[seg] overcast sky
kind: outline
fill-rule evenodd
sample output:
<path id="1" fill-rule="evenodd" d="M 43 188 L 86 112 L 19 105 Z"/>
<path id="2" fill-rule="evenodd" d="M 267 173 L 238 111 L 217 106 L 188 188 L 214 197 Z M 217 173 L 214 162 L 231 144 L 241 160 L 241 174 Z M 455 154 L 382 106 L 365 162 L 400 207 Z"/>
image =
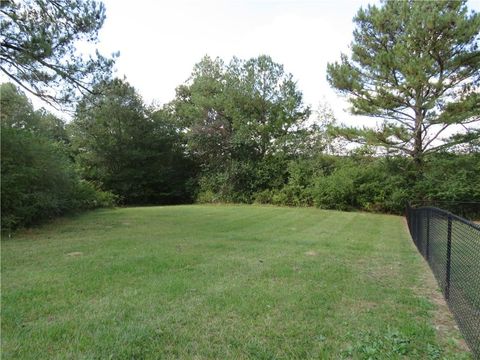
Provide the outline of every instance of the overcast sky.
<path id="1" fill-rule="evenodd" d="M 321 101 L 330 104 L 339 120 L 352 124 L 365 123 L 345 112 L 348 105 L 326 82 L 326 64 L 339 59 L 341 52 L 348 52 L 353 30 L 352 18 L 361 6 L 380 2 L 376 0 L 200 0 L 138 0 L 132 1 L 104 0 L 108 16 L 100 33 L 98 48 L 104 55 L 120 50 L 120 57 L 116 60 L 117 76 L 125 76 L 144 98 L 147 103 L 163 104 L 173 99 L 176 87 L 188 79 L 194 65 L 206 54 L 228 61 L 234 56 L 245 59 L 264 54 L 270 55 L 275 61 L 284 65 L 286 71 L 292 73 L 304 95 L 304 101 L 315 109 Z M 468 7 L 480 12 L 480 0 L 469 0 Z"/>
<path id="2" fill-rule="evenodd" d="M 330 103 L 339 118 L 345 117 L 341 110 L 348 106 L 326 83 L 326 63 L 339 59 L 341 52 L 347 51 L 352 38 L 352 19 L 358 9 L 370 2 L 363 0 L 330 0 L 326 1 L 304 0 L 240 0 L 222 1 L 210 0 L 196 1 L 190 0 L 158 1 L 138 0 L 134 2 L 106 0 L 107 19 L 100 33 L 100 50 L 108 54 L 119 49 L 120 57 L 117 61 L 118 76 L 125 75 L 130 83 L 137 88 L 147 102 L 156 101 L 161 104 L 173 99 L 176 87 L 187 80 L 195 64 L 206 54 L 228 61 L 234 56 L 246 59 L 263 54 L 270 55 L 275 61 L 284 65 L 286 71 L 292 73 L 304 95 L 305 102 L 316 108 L 320 102 Z"/>

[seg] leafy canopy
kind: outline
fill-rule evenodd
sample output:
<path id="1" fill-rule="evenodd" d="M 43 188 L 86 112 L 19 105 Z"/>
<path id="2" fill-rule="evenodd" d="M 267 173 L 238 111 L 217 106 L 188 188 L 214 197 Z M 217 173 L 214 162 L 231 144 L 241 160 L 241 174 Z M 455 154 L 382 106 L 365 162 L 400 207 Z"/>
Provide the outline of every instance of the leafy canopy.
<path id="1" fill-rule="evenodd" d="M 99 191 L 90 183 L 80 179 L 75 169 L 68 144 L 68 139 L 63 122 L 44 110 L 35 110 L 25 94 L 12 84 L 6 83 L 0 85 L 1 96 L 0 100 L 1 116 L 1 178 L 2 182 L 1 191 L 1 224 L 2 230 L 11 230 L 19 227 L 37 224 L 44 220 L 70 212 L 113 204 L 114 198 L 111 194 Z"/>
<path id="2" fill-rule="evenodd" d="M 294 153 L 291 149 L 298 147 L 300 131 L 310 113 L 309 107 L 304 106 L 301 93 L 298 89 L 292 75 L 286 72 L 281 64 L 276 63 L 268 56 L 264 55 L 247 60 L 235 58 L 226 64 L 220 59 L 205 57 L 195 66 L 190 80 L 177 88 L 177 96 L 168 106 L 170 113 L 182 127 L 187 139 L 187 149 L 201 169 L 199 176 L 200 194 L 198 198 L 202 201 L 229 201 L 250 202 L 252 193 L 273 186 L 279 186 L 284 183 L 287 157 Z"/>
<path id="3" fill-rule="evenodd" d="M 70 127 L 73 146 L 76 152 L 76 159 L 83 176 L 122 198 L 123 202 L 129 204 L 177 203 L 189 200 L 186 186 L 192 167 L 183 154 L 181 137 L 167 115 L 160 111 L 153 112 L 146 107 L 142 99 L 131 85 L 120 79 L 114 79 L 95 86 L 95 91 L 101 95 L 86 97 L 79 102 L 74 119 Z"/>
<path id="4" fill-rule="evenodd" d="M 309 108 L 304 106 L 301 94 L 291 74 L 285 72 L 282 65 L 275 63 L 269 56 L 260 56 L 246 61 L 235 58 L 227 65 L 220 59 L 205 58 L 195 66 L 189 83 L 179 86 L 176 98 L 170 105 L 174 115 L 185 128 L 189 141 L 189 147 L 197 157 L 204 167 L 224 166 L 227 160 L 234 159 L 255 161 L 282 150 L 288 143 L 287 139 L 303 124 L 310 114 Z"/>

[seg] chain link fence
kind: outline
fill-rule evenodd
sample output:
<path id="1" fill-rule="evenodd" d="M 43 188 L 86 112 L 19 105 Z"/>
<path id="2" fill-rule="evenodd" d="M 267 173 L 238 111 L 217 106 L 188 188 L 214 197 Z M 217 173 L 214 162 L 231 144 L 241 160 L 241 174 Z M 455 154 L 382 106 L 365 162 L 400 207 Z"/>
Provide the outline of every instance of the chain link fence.
<path id="1" fill-rule="evenodd" d="M 413 240 L 420 253 L 424 256 L 433 272 L 444 295 L 448 305 L 455 318 L 461 332 L 474 355 L 475 359 L 480 359 L 480 226 L 463 218 L 457 216 L 447 211 L 433 207 L 426 207 L 414 208 L 407 206 L 406 215 L 409 229 Z"/>
<path id="2" fill-rule="evenodd" d="M 410 206 L 415 208 L 422 207 L 433 207 L 448 211 L 459 216 L 472 221 L 476 220 L 480 220 L 480 201 L 458 201 L 436 200 L 428 199 L 430 200 L 414 200 L 410 202 Z"/>

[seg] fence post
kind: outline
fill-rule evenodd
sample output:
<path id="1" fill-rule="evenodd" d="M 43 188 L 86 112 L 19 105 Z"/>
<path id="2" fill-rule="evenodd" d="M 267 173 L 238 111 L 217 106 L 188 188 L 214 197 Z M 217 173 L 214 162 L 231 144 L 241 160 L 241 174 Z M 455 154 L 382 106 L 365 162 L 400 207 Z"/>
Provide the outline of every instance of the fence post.
<path id="1" fill-rule="evenodd" d="M 418 224 L 417 211 L 416 209 L 412 211 L 413 215 L 413 241 L 414 241 L 416 246 L 418 247 L 418 241 L 417 234 Z"/>
<path id="2" fill-rule="evenodd" d="M 419 213 L 419 244 L 423 249 L 424 243 L 424 212 L 426 211 L 422 210 Z"/>
<path id="3" fill-rule="evenodd" d="M 426 254 L 425 254 L 427 262 L 429 262 L 429 258 L 430 236 L 430 209 L 427 209 L 427 215 L 426 234 Z"/>
<path id="4" fill-rule="evenodd" d="M 411 215 L 410 211 L 409 204 L 406 205 L 406 209 L 405 213 L 406 215 L 407 225 L 410 233 L 411 235 Z"/>
<path id="5" fill-rule="evenodd" d="M 420 224 L 421 210 L 417 209 L 416 212 L 417 213 L 416 218 L 416 228 L 417 246 L 420 250 L 421 249 L 421 245 L 420 236 L 421 236 L 420 229 Z"/>
<path id="6" fill-rule="evenodd" d="M 448 220 L 447 237 L 447 254 L 446 275 L 446 282 L 445 297 L 448 301 L 449 298 L 450 292 L 450 279 L 451 261 L 451 257 L 452 225 L 452 218 L 449 214 L 448 216 Z"/>

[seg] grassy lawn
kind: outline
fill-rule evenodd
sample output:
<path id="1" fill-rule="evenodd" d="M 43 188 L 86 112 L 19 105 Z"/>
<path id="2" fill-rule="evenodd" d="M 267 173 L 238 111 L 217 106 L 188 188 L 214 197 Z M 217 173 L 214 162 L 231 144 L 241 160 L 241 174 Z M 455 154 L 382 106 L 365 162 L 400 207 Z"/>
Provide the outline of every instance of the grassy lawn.
<path id="1" fill-rule="evenodd" d="M 433 319 L 435 307 L 418 289 L 424 288 L 423 275 L 427 268 L 412 245 L 402 218 L 393 216 L 300 209 L 252 206 L 194 206 L 131 208 L 94 211 L 74 218 L 62 219 L 43 227 L 17 234 L 14 239 L 2 239 L 2 358 L 70 359 L 248 359 L 335 359 L 339 358 L 380 359 L 404 358 L 409 359 L 470 358 L 468 353 L 461 351 L 456 342 L 457 332 L 445 337 L 438 336 Z"/>

